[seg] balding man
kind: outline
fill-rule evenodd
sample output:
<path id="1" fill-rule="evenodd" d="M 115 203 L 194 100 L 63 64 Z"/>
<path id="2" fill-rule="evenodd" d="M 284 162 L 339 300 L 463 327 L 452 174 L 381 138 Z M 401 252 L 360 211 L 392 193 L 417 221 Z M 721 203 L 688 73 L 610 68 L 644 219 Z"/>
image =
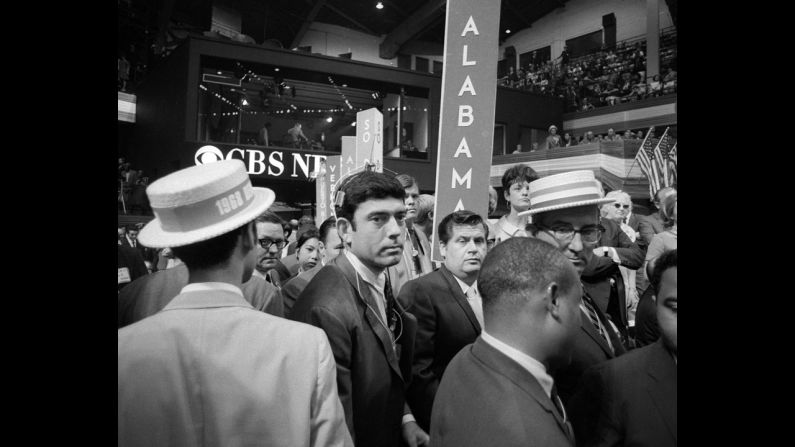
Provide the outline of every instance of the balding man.
<path id="1" fill-rule="evenodd" d="M 453 446 L 457 447 L 495 445 L 506 446 L 574 446 L 573 432 L 548 370 L 567 363 L 571 356 L 572 341 L 581 324 L 580 302 L 583 293 L 576 271 L 569 260 L 554 246 L 542 241 L 529 238 L 512 238 L 497 245 L 486 256 L 478 280 L 482 298 L 485 327 L 474 343 L 463 348 L 449 363 L 436 394 L 431 421 L 431 439 L 434 446 Z"/>

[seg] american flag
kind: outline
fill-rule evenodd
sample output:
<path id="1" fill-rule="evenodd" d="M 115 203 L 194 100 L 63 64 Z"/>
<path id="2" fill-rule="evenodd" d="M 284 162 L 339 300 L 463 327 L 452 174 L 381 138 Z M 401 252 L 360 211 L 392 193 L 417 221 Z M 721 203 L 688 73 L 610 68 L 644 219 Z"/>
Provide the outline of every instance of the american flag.
<path id="1" fill-rule="evenodd" d="M 644 175 L 648 178 L 649 184 L 650 199 L 653 199 L 654 195 L 661 187 L 661 182 L 663 174 L 660 170 L 660 166 L 655 159 L 654 143 L 649 137 L 651 133 L 647 133 L 636 155 L 635 160 L 639 165 Z"/>
<path id="2" fill-rule="evenodd" d="M 658 142 L 654 150 L 655 160 L 658 164 L 658 169 L 661 174 L 661 179 L 665 187 L 671 186 L 672 180 L 669 174 L 667 161 L 669 157 L 669 154 L 672 141 L 672 137 L 668 133 L 668 128 L 666 128 L 665 132 Z"/>
<path id="3" fill-rule="evenodd" d="M 668 170 L 668 175 L 671 180 L 671 185 L 676 184 L 677 178 L 677 144 L 675 143 L 673 147 L 668 154 L 667 166 Z"/>

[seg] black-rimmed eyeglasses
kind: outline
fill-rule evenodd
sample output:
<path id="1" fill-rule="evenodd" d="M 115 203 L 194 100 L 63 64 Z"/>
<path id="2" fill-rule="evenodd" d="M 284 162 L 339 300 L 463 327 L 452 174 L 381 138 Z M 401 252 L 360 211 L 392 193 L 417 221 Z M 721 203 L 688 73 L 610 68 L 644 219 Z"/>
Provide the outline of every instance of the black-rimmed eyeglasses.
<path id="1" fill-rule="evenodd" d="M 623 207 L 625 209 L 629 209 L 630 207 L 630 205 L 629 204 L 625 204 L 623 205 L 618 203 L 614 203 L 615 208 L 619 209 Z"/>
<path id="2" fill-rule="evenodd" d="M 600 225 L 593 225 L 584 227 L 578 230 L 570 225 L 559 225 L 552 227 L 548 227 L 537 224 L 528 224 L 527 227 L 534 236 L 539 231 L 544 231 L 551 235 L 557 240 L 564 242 L 571 242 L 573 239 L 575 234 L 579 233 L 583 242 L 590 243 L 594 243 L 599 241 L 605 228 Z"/>
<path id="3" fill-rule="evenodd" d="M 267 237 L 259 239 L 259 244 L 263 249 L 268 250 L 274 243 L 279 250 L 283 249 L 286 244 L 286 242 L 284 239 L 276 240 L 271 239 Z"/>

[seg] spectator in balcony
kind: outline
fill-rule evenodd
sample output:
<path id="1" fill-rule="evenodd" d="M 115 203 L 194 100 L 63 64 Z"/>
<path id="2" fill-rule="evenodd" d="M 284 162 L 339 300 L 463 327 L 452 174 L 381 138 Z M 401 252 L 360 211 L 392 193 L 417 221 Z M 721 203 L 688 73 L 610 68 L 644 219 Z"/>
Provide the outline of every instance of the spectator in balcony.
<path id="1" fill-rule="evenodd" d="M 532 145 L 531 152 L 534 152 L 538 150 L 539 144 L 537 142 L 533 142 Z"/>
<path id="2" fill-rule="evenodd" d="M 587 144 L 596 143 L 597 141 L 592 131 L 589 131 L 584 134 L 584 138 L 581 144 Z"/>
<path id="3" fill-rule="evenodd" d="M 624 140 L 630 140 L 634 138 L 633 132 L 631 130 L 627 130 L 624 132 L 623 139 Z"/>
<path id="4" fill-rule="evenodd" d="M 555 125 L 551 125 L 548 130 L 548 135 L 546 138 L 547 149 L 553 149 L 558 147 L 562 147 L 560 135 L 557 134 L 557 128 Z"/>
<path id="5" fill-rule="evenodd" d="M 509 71 L 507 76 L 508 82 L 509 87 L 513 87 L 517 86 L 519 78 L 513 66 L 509 66 Z"/>
<path id="6" fill-rule="evenodd" d="M 662 92 L 662 85 L 660 81 L 660 75 L 654 75 L 648 85 L 648 95 L 654 97 L 659 96 Z"/>
<path id="7" fill-rule="evenodd" d="M 609 127 L 606 137 L 603 139 L 606 141 L 619 141 L 621 140 L 619 136 L 615 134 L 615 133 L 614 129 L 610 128 Z"/>
<path id="8" fill-rule="evenodd" d="M 581 107 L 581 111 L 587 111 L 592 110 L 596 107 L 590 102 L 589 96 L 588 98 L 587 96 L 583 98 L 583 102 Z"/>
<path id="9" fill-rule="evenodd" d="M 635 134 L 637 139 L 643 140 L 644 138 L 644 131 L 642 130 L 638 130 Z"/>
<path id="10" fill-rule="evenodd" d="M 568 147 L 576 145 L 576 141 L 572 138 L 570 133 L 566 132 L 567 133 L 564 133 L 563 141 L 562 143 L 563 147 Z"/>
<path id="11" fill-rule="evenodd" d="M 302 130 L 302 123 L 296 123 L 293 127 L 287 131 L 291 140 L 292 144 L 294 148 L 299 148 L 303 142 L 308 144 L 309 140 L 304 134 Z"/>

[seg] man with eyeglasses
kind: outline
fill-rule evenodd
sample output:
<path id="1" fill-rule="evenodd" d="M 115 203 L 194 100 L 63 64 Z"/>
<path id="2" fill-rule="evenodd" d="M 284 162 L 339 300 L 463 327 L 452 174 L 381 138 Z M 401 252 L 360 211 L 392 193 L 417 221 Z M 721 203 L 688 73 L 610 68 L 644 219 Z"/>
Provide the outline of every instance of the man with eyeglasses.
<path id="1" fill-rule="evenodd" d="M 604 263 L 613 263 L 610 259 L 594 255 L 594 249 L 601 239 L 603 229 L 599 220 L 599 206 L 614 200 L 602 197 L 592 171 L 574 171 L 545 177 L 530 183 L 531 206 L 522 215 L 532 215 L 533 223 L 526 226 L 532 236 L 556 246 L 572 263 L 580 277 L 588 268 L 593 269 Z M 623 354 L 625 349 L 614 327 L 584 286 L 584 292 L 580 306 L 582 314 L 581 330 L 576 332 L 570 364 L 551 371 L 559 394 L 565 405 L 575 391 L 579 380 L 586 368 Z"/>
<path id="2" fill-rule="evenodd" d="M 278 288 L 280 288 L 283 282 L 287 281 L 291 276 L 289 270 L 280 262 L 281 252 L 287 242 L 284 236 L 283 221 L 279 216 L 272 212 L 267 211 L 257 218 L 255 222 L 260 249 L 258 251 L 256 268 L 253 276 L 261 277 Z"/>

